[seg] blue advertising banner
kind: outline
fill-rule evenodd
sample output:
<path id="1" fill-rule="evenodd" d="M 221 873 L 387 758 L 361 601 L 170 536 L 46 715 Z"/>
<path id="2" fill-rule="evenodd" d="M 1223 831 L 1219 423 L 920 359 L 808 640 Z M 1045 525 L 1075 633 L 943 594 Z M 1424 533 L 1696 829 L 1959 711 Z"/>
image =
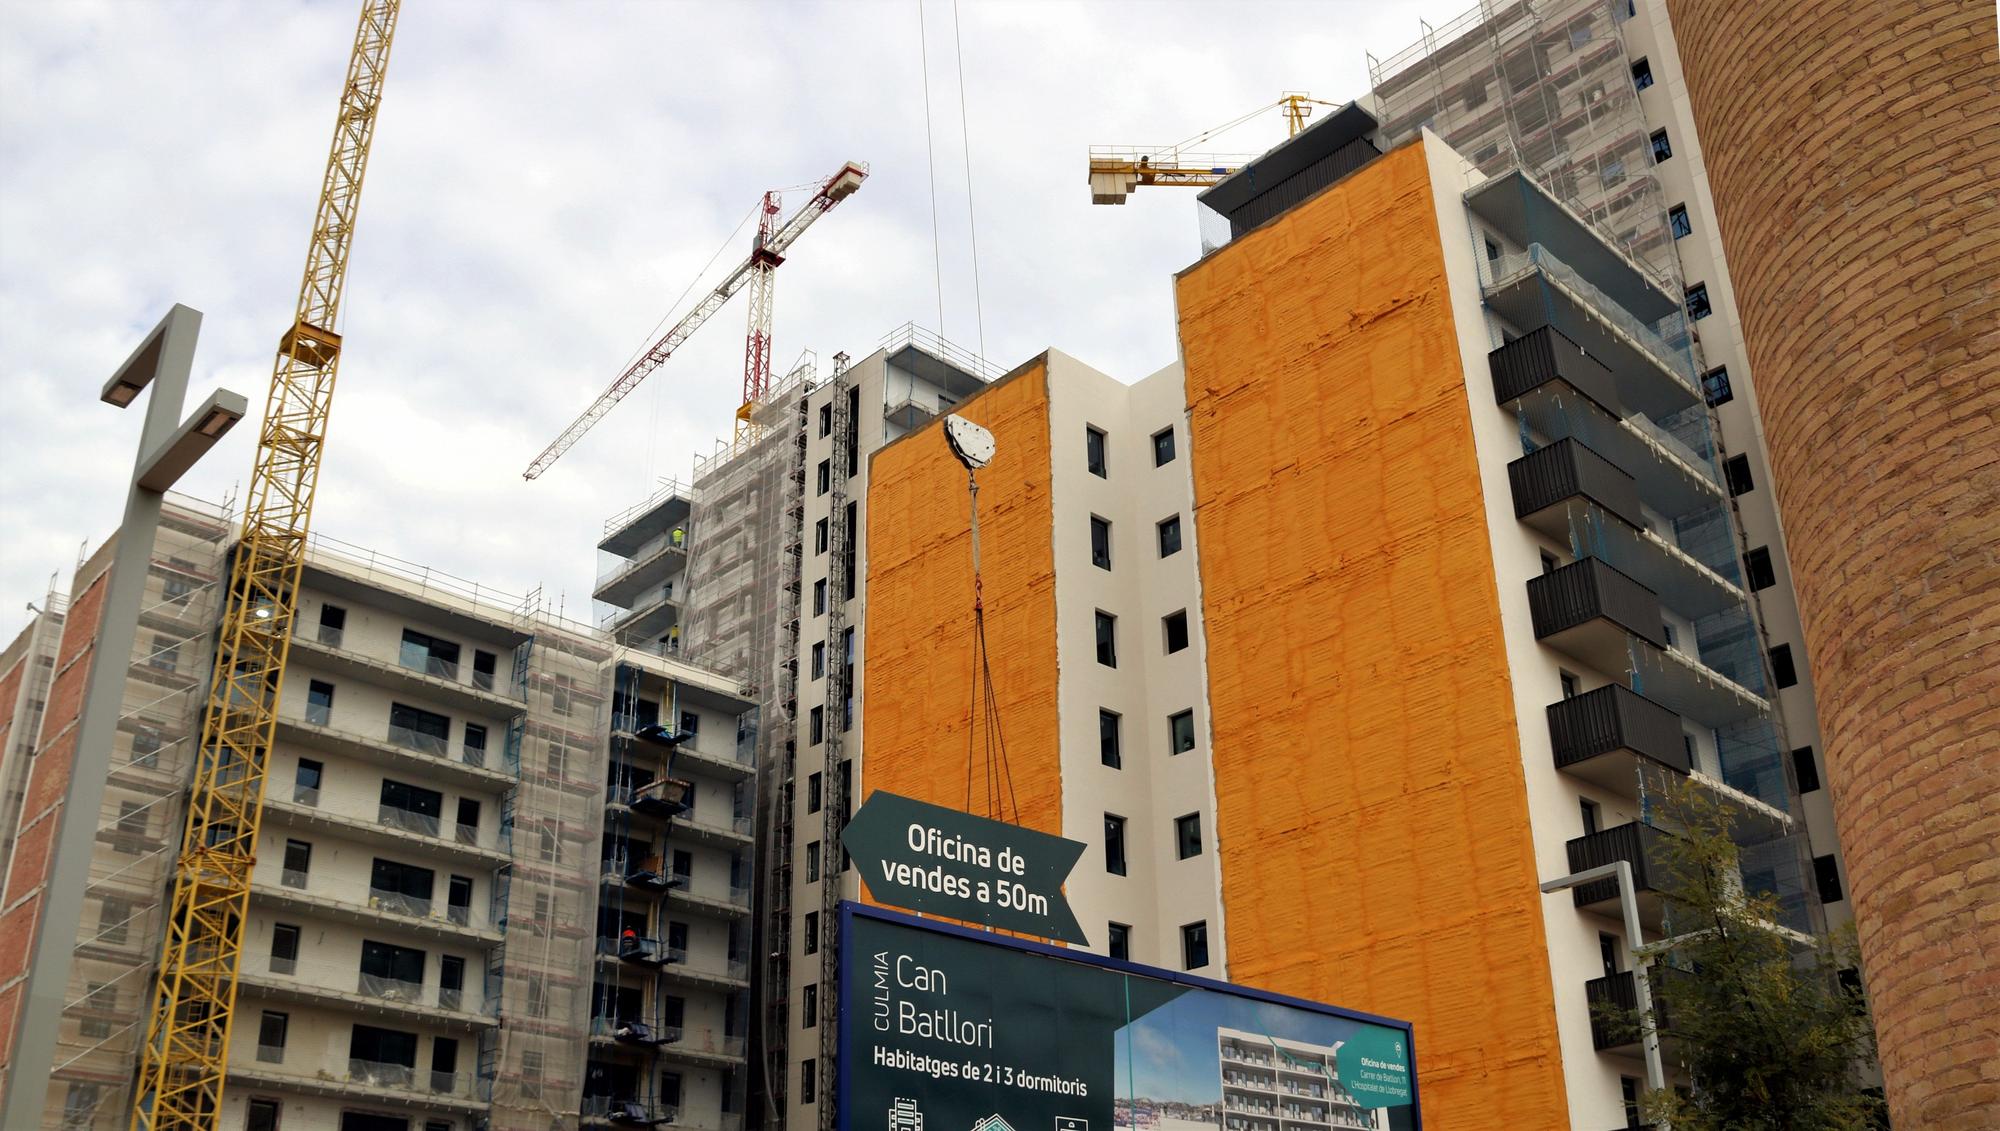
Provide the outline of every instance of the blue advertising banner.
<path id="1" fill-rule="evenodd" d="M 1171 972 L 851 904 L 843 904 L 840 1056 L 835 1084 L 841 1131 L 1414 1131 L 1421 1129 L 1410 1024 Z"/>

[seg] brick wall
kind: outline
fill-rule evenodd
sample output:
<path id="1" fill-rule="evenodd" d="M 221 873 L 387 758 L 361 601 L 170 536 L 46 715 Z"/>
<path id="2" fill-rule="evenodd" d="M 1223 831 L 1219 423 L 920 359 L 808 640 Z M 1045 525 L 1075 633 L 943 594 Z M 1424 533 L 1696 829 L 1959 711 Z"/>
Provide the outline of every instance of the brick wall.
<path id="1" fill-rule="evenodd" d="M 1894 1121 L 1901 1127 L 2000 1127 L 2000 722 L 2000 208 L 2000 70 L 1994 6 L 1986 2 L 1799 0 L 1781 11 L 1736 0 L 1669 0 L 1753 365 L 1817 690 L 1828 768 Z"/>
<path id="2" fill-rule="evenodd" d="M 83 587 L 73 600 L 64 624 L 41 731 L 43 738 L 28 774 L 14 849 L 0 898 L 0 1070 L 11 1064 L 16 1021 L 60 814 L 70 777 L 77 728 L 109 575 L 108 568 Z"/>

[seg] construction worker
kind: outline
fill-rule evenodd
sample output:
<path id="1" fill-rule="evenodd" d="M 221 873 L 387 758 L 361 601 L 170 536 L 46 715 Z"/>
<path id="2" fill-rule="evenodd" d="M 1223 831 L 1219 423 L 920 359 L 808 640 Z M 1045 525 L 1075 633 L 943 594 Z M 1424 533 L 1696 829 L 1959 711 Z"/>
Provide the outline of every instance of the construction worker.
<path id="1" fill-rule="evenodd" d="M 671 538 L 672 546 L 676 548 L 681 548 L 684 544 L 685 531 L 683 527 L 677 526 L 671 532 Z"/>
<path id="2" fill-rule="evenodd" d="M 677 625 L 670 629 L 667 640 L 668 648 L 669 653 L 678 654 L 680 639 L 680 627 Z"/>

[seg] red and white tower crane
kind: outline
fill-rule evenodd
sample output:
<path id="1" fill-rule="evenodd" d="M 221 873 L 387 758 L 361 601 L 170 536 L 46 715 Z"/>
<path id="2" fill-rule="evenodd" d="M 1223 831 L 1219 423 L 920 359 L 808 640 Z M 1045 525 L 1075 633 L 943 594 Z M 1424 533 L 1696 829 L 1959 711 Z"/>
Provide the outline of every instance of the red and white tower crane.
<path id="1" fill-rule="evenodd" d="M 866 164 L 849 161 L 816 188 L 811 198 L 780 225 L 780 193 L 767 191 L 759 205 L 759 224 L 752 252 L 672 328 L 639 357 L 581 415 L 526 468 L 523 478 L 535 480 L 649 375 L 665 363 L 672 353 L 746 285 L 751 289 L 742 402 L 737 414 L 739 435 L 747 428 L 756 408 L 768 394 L 771 381 L 770 360 L 774 274 L 789 247 L 819 218 L 858 189 L 869 173 Z"/>

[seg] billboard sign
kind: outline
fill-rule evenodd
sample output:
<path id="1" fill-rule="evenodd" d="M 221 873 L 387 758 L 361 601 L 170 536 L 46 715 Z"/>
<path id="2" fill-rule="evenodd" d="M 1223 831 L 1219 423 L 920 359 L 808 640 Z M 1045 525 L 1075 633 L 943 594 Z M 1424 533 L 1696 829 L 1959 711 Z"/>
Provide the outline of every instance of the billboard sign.
<path id="1" fill-rule="evenodd" d="M 841 1131 L 1309 1131 L 1314 1128 L 1413 1131 L 1421 1127 L 1409 1024 L 1207 980 L 846 903 L 841 922 L 843 975 L 837 1089 Z"/>

